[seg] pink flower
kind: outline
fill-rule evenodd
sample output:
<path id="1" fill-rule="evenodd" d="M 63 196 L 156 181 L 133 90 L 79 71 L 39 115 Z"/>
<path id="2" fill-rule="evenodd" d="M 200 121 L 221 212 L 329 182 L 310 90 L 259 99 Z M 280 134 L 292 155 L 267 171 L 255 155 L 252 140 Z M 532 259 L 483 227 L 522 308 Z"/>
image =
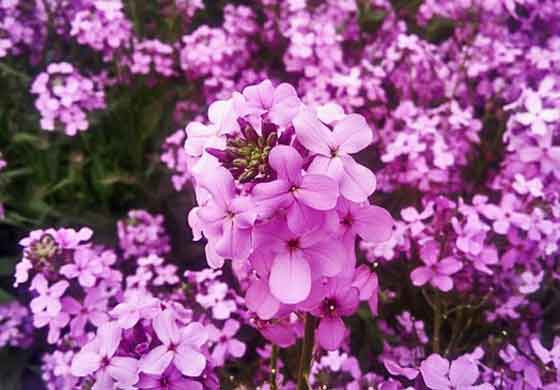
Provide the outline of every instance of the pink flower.
<path id="1" fill-rule="evenodd" d="M 72 297 L 65 297 L 62 301 L 64 311 L 74 316 L 70 324 L 71 331 L 72 335 L 76 337 L 84 334 L 84 329 L 88 322 L 98 327 L 109 320 L 109 317 L 107 313 L 107 299 L 103 296 L 102 291 L 98 288 L 92 288 L 87 291 L 87 294 L 82 304 Z"/>
<path id="2" fill-rule="evenodd" d="M 37 274 L 34 278 L 31 285 L 31 290 L 35 290 L 39 295 L 30 302 L 30 307 L 33 313 L 38 314 L 44 311 L 50 316 L 53 317 L 57 315 L 60 311 L 62 306 L 61 305 L 60 298 L 69 286 L 68 282 L 64 280 L 58 282 L 49 287 L 46 278 L 41 274 Z"/>
<path id="3" fill-rule="evenodd" d="M 346 328 L 341 317 L 353 314 L 356 310 L 360 299 L 358 289 L 349 285 L 348 280 L 344 278 L 334 278 L 329 281 L 328 285 L 324 286 L 323 281 L 319 281 L 315 284 L 313 293 L 304 305 L 309 308 L 313 314 L 321 318 L 317 331 L 317 336 L 319 344 L 327 350 L 331 351 L 339 348 L 346 334 Z"/>
<path id="4" fill-rule="evenodd" d="M 53 317 L 46 312 L 35 313 L 33 320 L 33 324 L 36 328 L 40 328 L 44 327 L 48 325 L 49 329 L 47 337 L 47 343 L 53 344 L 57 342 L 60 338 L 61 330 L 68 324 L 70 320 L 70 316 L 66 313 L 62 311 L 55 315 Z"/>
<path id="5" fill-rule="evenodd" d="M 288 229 L 283 220 L 277 218 L 269 223 L 261 226 L 255 232 L 256 251 L 255 256 L 259 257 L 259 261 L 264 264 L 268 261 L 265 257 L 272 258 L 268 283 L 272 295 L 281 302 L 287 304 L 294 304 L 302 301 L 307 298 L 311 289 L 312 278 L 323 276 L 334 276 L 341 272 L 347 257 L 341 243 L 331 237 L 328 232 L 322 229 L 316 229 L 303 234 L 294 234 Z"/>
<path id="6" fill-rule="evenodd" d="M 547 174 L 553 172 L 556 178 L 560 178 L 560 146 L 554 145 L 553 142 L 554 131 L 550 130 L 545 132 L 542 136 L 538 137 L 538 145 L 536 146 L 530 143 L 526 143 L 519 151 L 519 157 L 522 162 L 529 163 L 538 163 L 543 174 Z M 527 183 L 527 185 L 531 184 L 535 187 L 534 180 L 540 181 L 538 176 Z M 542 190 L 537 187 L 538 193 Z M 516 174 L 516 180 L 519 181 L 519 180 Z"/>
<path id="7" fill-rule="evenodd" d="M 411 231 L 412 237 L 417 235 L 424 230 L 425 226 L 423 220 L 430 218 L 434 214 L 433 203 L 429 203 L 420 214 L 414 207 L 408 207 L 401 210 L 401 216 L 404 221 L 408 222 Z"/>
<path id="8" fill-rule="evenodd" d="M 385 242 L 391 238 L 394 222 L 390 214 L 383 208 L 365 203 L 360 204 L 349 201 L 343 198 L 339 198 L 336 210 L 339 218 L 339 233 L 348 253 L 355 257 L 355 239 L 357 234 L 364 240 L 373 244 Z"/>
<path id="9" fill-rule="evenodd" d="M 196 157 L 200 157 L 204 154 L 204 149 L 211 146 L 220 148 L 225 146 L 225 135 L 239 130 L 239 125 L 237 122 L 237 115 L 234 108 L 233 99 L 228 100 L 219 100 L 211 104 L 208 110 L 208 115 L 209 125 L 204 125 L 199 122 L 191 122 L 185 130 L 187 133 L 187 139 L 185 143 L 185 149 L 188 155 Z"/>
<path id="10" fill-rule="evenodd" d="M 450 291 L 453 287 L 453 279 L 449 276 L 462 269 L 463 264 L 453 257 L 449 257 L 439 260 L 440 250 L 438 244 L 432 240 L 423 245 L 420 251 L 420 256 L 425 265 L 417 268 L 411 272 L 411 277 L 412 281 L 415 286 L 422 286 L 429 282 L 434 287 L 444 291 Z"/>
<path id="11" fill-rule="evenodd" d="M 233 176 L 225 168 L 219 167 L 212 174 L 203 176 L 200 181 L 200 185 L 212 194 L 212 199 L 203 206 L 198 209 L 198 216 L 204 224 L 203 230 L 207 236 L 213 236 L 217 238 L 213 248 L 217 255 L 224 258 L 239 259 L 247 258 L 251 249 L 251 230 L 256 218 L 255 207 L 252 201 L 247 197 L 236 197 L 236 191 Z M 209 265 L 215 268 L 220 267 L 220 263 L 216 264 L 210 261 Z"/>
<path id="12" fill-rule="evenodd" d="M 222 330 L 220 330 L 211 324 L 207 328 L 210 343 L 214 341 L 215 345 L 211 355 L 213 363 L 217 366 L 223 366 L 227 355 L 231 355 L 235 358 L 240 358 L 245 354 L 246 348 L 246 344 L 234 338 L 240 327 L 240 323 L 237 321 L 229 318 L 225 323 Z"/>
<path id="13" fill-rule="evenodd" d="M 203 371 L 206 365 L 206 357 L 197 350 L 207 341 L 207 333 L 202 325 L 198 323 L 192 323 L 181 329 L 178 328 L 173 312 L 168 308 L 156 316 L 153 321 L 153 327 L 155 332 L 162 344 L 156 347 L 143 357 L 140 363 L 140 371 L 148 374 L 159 375 L 163 373 L 172 362 L 183 375 L 192 377 L 199 376 Z"/>
<path id="14" fill-rule="evenodd" d="M 493 221 L 493 228 L 496 233 L 506 235 L 511 224 L 524 230 L 528 230 L 530 226 L 530 217 L 527 215 L 516 211 L 518 204 L 518 200 L 516 196 L 510 193 L 507 193 L 503 195 L 500 205 L 500 207 L 490 203 L 483 204 L 479 206 L 480 212 L 486 217 Z"/>
<path id="15" fill-rule="evenodd" d="M 95 251 L 89 248 L 78 248 L 73 255 L 74 263 L 63 265 L 60 269 L 60 273 L 70 279 L 77 278 L 81 286 L 86 287 L 91 287 L 95 284 L 97 277 L 103 270 L 103 266 L 97 258 Z"/>
<path id="16" fill-rule="evenodd" d="M 71 365 L 71 374 L 78 377 L 90 376 L 89 375 L 95 374 L 95 383 L 93 388 L 101 390 L 109 390 L 120 387 L 125 387 L 134 385 L 138 380 L 138 362 L 135 358 L 128 357 L 114 356 L 120 343 L 122 335 L 122 331 L 116 322 L 109 322 L 104 324 L 99 328 L 97 336 L 89 343 L 84 346 L 75 356 Z"/>
<path id="17" fill-rule="evenodd" d="M 551 350 L 546 349 L 541 343 L 537 337 L 533 337 L 530 342 L 530 344 L 534 352 L 545 366 L 552 362 L 556 370 L 560 370 L 560 337 L 555 337 Z"/>
<path id="18" fill-rule="evenodd" d="M 270 214 L 280 209 L 285 209 L 287 213 L 287 222 L 290 229 L 296 233 L 302 233 L 311 226 L 316 225 L 322 221 L 320 212 L 333 209 L 336 205 L 338 194 L 338 187 L 335 181 L 327 176 L 311 174 L 302 175 L 303 159 L 294 148 L 283 145 L 278 145 L 271 150 L 268 161 L 278 176 L 277 180 L 270 182 L 257 184 L 253 191 L 256 200 L 265 211 Z"/>
<path id="19" fill-rule="evenodd" d="M 525 100 L 525 107 L 527 112 L 517 114 L 516 117 L 517 121 L 526 126 L 530 126 L 533 133 L 539 135 L 543 135 L 548 131 L 547 124 L 560 120 L 560 110 L 555 108 L 549 109 L 543 108 L 543 104 L 540 95 L 531 91 Z"/>
<path id="20" fill-rule="evenodd" d="M 161 375 L 153 375 L 142 373 L 140 375 L 140 379 L 136 385 L 137 388 L 147 390 L 203 390 L 203 386 L 200 383 L 187 378 L 174 366 L 170 365 Z"/>
<path id="21" fill-rule="evenodd" d="M 429 389 L 436 390 L 492 390 L 493 386 L 489 384 L 478 385 L 474 385 L 479 376 L 479 371 L 477 365 L 467 357 L 463 356 L 453 361 L 450 366 L 450 362 L 437 354 L 432 354 L 420 364 L 420 371 L 425 384 Z"/>
<path id="22" fill-rule="evenodd" d="M 336 180 L 339 185 L 341 195 L 350 200 L 357 202 L 363 202 L 375 191 L 376 183 L 375 175 L 367 168 L 355 162 L 350 155 L 358 152 L 367 147 L 372 141 L 373 135 L 364 118 L 360 115 L 355 114 L 347 115 L 336 124 L 332 133 L 325 125 L 320 122 L 315 113 L 304 109 L 293 121 L 298 141 L 315 155 L 308 169 L 310 173 L 324 174 Z"/>
<path id="23" fill-rule="evenodd" d="M 265 80 L 258 84 L 249 86 L 243 90 L 243 95 L 246 99 L 246 105 L 245 110 L 255 115 L 260 115 L 267 112 L 270 120 L 274 123 L 280 126 L 286 126 L 297 113 L 302 103 L 298 97 L 294 88 L 290 85 L 286 83 L 282 83 L 275 88 L 272 84 L 270 80 Z"/>
<path id="24" fill-rule="evenodd" d="M 125 301 L 117 305 L 110 313 L 114 317 L 116 317 L 119 325 L 124 329 L 130 329 L 142 318 L 146 317 L 151 318 L 155 316 L 159 311 L 159 301 L 150 295 L 140 290 L 128 290 L 125 294 Z"/>

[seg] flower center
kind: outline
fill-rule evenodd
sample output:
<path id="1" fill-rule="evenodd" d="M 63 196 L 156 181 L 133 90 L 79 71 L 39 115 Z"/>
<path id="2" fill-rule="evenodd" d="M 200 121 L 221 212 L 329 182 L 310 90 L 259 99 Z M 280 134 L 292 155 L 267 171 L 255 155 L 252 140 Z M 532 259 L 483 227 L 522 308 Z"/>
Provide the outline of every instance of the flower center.
<path id="1" fill-rule="evenodd" d="M 287 242 L 288 248 L 291 250 L 289 251 L 295 250 L 300 248 L 300 246 L 299 239 L 295 238 L 296 239 L 291 239 Z"/>
<path id="2" fill-rule="evenodd" d="M 38 262 L 45 262 L 53 258 L 56 254 L 59 248 L 54 238 L 48 234 L 44 234 L 40 239 L 36 241 L 31 244 L 28 250 L 28 256 L 32 259 Z"/>
<path id="3" fill-rule="evenodd" d="M 250 123 L 240 118 L 238 121 L 240 125 L 241 133 L 228 137 L 225 150 L 221 150 L 213 148 L 207 148 L 206 151 L 216 157 L 226 169 L 228 169 L 232 174 L 241 183 L 270 181 L 273 177 L 273 172 L 267 159 L 272 148 L 278 144 L 278 139 L 277 126 L 271 123 L 263 123 L 261 131 L 262 135 L 259 135 Z"/>
<path id="4" fill-rule="evenodd" d="M 336 316 L 337 304 L 336 300 L 332 298 L 329 298 L 324 301 L 323 306 L 323 312 L 325 315 L 332 316 Z"/>

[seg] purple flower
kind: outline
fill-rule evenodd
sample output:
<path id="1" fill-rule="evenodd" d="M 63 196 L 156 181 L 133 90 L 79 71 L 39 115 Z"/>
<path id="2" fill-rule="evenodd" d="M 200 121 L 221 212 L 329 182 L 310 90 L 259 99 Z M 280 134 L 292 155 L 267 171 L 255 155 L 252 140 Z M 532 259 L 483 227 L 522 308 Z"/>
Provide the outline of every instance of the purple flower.
<path id="1" fill-rule="evenodd" d="M 70 279 L 77 278 L 81 286 L 86 287 L 91 287 L 95 284 L 97 277 L 103 270 L 103 266 L 97 258 L 95 251 L 89 248 L 80 248 L 75 251 L 73 259 L 74 263 L 64 265 L 60 269 L 60 273 Z"/>
<path id="2" fill-rule="evenodd" d="M 225 323 L 223 329 L 220 330 L 212 325 L 207 326 L 209 341 L 215 343 L 211 356 L 213 363 L 217 366 L 223 366 L 227 355 L 230 355 L 235 358 L 240 358 L 245 354 L 246 348 L 246 344 L 234 338 L 240 327 L 240 323 L 237 321 L 229 318 Z"/>
<path id="3" fill-rule="evenodd" d="M 479 375 L 477 364 L 465 356 L 460 357 L 450 363 L 438 354 L 432 354 L 420 364 L 420 371 L 425 384 L 432 390 L 494 390 L 493 386 L 489 384 L 475 385 Z"/>
<path id="4" fill-rule="evenodd" d="M 528 94 L 525 100 L 525 107 L 527 112 L 517 114 L 515 117 L 520 123 L 526 126 L 530 126 L 533 133 L 539 135 L 544 135 L 548 130 L 547 123 L 557 122 L 560 118 L 560 110 L 555 108 L 549 109 L 543 107 L 543 103 L 539 95 L 531 90 Z"/>
<path id="5" fill-rule="evenodd" d="M 99 288 L 90 288 L 87 292 L 82 304 L 72 297 L 65 297 L 62 301 L 64 311 L 74 316 L 70 323 L 71 333 L 75 338 L 84 334 L 84 329 L 88 322 L 98 327 L 109 320 L 109 316 L 107 313 L 107 299 Z"/>
<path id="6" fill-rule="evenodd" d="M 319 120 L 315 114 L 308 110 L 303 110 L 293 121 L 298 141 L 311 151 L 315 156 L 308 169 L 309 173 L 324 174 L 336 180 L 339 185 L 341 195 L 355 202 L 363 202 L 375 191 L 376 181 L 374 174 L 367 168 L 355 162 L 350 155 L 358 152 L 367 147 L 372 141 L 373 135 L 364 118 L 360 115 L 355 114 L 347 115 L 336 124 L 332 132 L 323 124 Z"/>
<path id="7" fill-rule="evenodd" d="M 256 218 L 255 207 L 252 201 L 246 197 L 236 197 L 236 191 L 233 176 L 224 168 L 217 168 L 212 175 L 203 176 L 200 184 L 212 194 L 212 200 L 198 209 L 198 216 L 204 224 L 203 231 L 209 236 L 216 236 L 216 241 L 213 248 L 218 255 L 225 258 L 238 259 L 247 259 L 251 249 L 251 230 Z M 216 268 L 222 265 L 212 263 L 211 266 Z"/>
<path id="8" fill-rule="evenodd" d="M 159 313 L 159 301 L 147 293 L 141 290 L 127 290 L 125 293 L 125 300 L 117 305 L 110 313 L 114 317 L 116 317 L 119 325 L 124 329 L 130 329 L 142 318 L 146 317 L 151 318 Z"/>
<path id="9" fill-rule="evenodd" d="M 500 205 L 500 207 L 490 203 L 486 203 L 479 206 L 480 212 L 486 217 L 493 221 L 493 228 L 496 233 L 503 234 L 507 234 L 511 224 L 524 230 L 528 230 L 530 226 L 530 219 L 526 214 L 516 211 L 518 204 L 518 200 L 514 194 L 506 193 L 502 198 Z"/>
<path id="10" fill-rule="evenodd" d="M 271 182 L 257 184 L 253 191 L 256 200 L 259 204 L 259 208 L 263 207 L 269 215 L 281 208 L 286 210 L 287 222 L 290 229 L 296 233 L 302 233 L 311 226 L 315 226 L 322 221 L 320 212 L 333 209 L 336 205 L 338 194 L 338 187 L 336 182 L 327 176 L 312 174 L 302 174 L 303 160 L 299 153 L 294 148 L 283 145 L 278 145 L 271 150 L 269 157 L 269 163 L 277 174 L 279 179 Z"/>
<path id="11" fill-rule="evenodd" d="M 291 304 L 299 303 L 307 298 L 311 289 L 312 277 L 327 276 L 334 276 L 341 272 L 347 257 L 341 243 L 331 238 L 328 232 L 322 229 L 316 229 L 303 234 L 295 234 L 290 231 L 283 220 L 277 218 L 271 222 L 261 226 L 255 232 L 255 240 L 257 249 L 255 254 L 263 264 L 271 260 L 269 279 L 269 287 L 272 295 L 282 303 Z M 284 287 L 288 285 L 292 287 L 288 289 Z"/>
<path id="12" fill-rule="evenodd" d="M 60 298 L 69 286 L 68 282 L 64 280 L 58 282 L 49 287 L 48 282 L 42 274 L 39 274 L 34 277 L 30 290 L 34 290 L 40 295 L 31 301 L 30 306 L 31 309 L 34 314 L 38 314 L 45 312 L 52 317 L 57 315 L 60 311 L 62 307 L 61 305 Z"/>
<path id="13" fill-rule="evenodd" d="M 104 324 L 99 328 L 97 336 L 77 353 L 72 361 L 71 368 L 72 375 L 79 377 L 89 376 L 93 374 L 95 378 L 94 388 L 99 389 L 108 390 L 113 388 L 131 386 L 135 384 L 138 380 L 138 362 L 135 358 L 128 357 L 114 356 L 120 343 L 122 335 L 122 331 L 116 322 L 109 322 Z"/>
<path id="14" fill-rule="evenodd" d="M 246 99 L 245 106 L 242 111 L 247 111 L 254 115 L 261 115 L 266 112 L 269 119 L 274 123 L 281 126 L 287 125 L 297 113 L 302 103 L 298 97 L 294 88 L 290 85 L 286 83 L 282 83 L 275 88 L 272 84 L 270 80 L 264 80 L 261 83 L 247 87 L 243 91 L 243 95 Z"/>
<path id="15" fill-rule="evenodd" d="M 411 272 L 411 280 L 415 286 L 422 286 L 429 282 L 434 287 L 447 292 L 453 288 L 453 279 L 449 276 L 462 269 L 463 264 L 453 257 L 447 257 L 443 259 L 439 260 L 440 252 L 439 246 L 435 241 L 431 240 L 424 244 L 420 251 L 420 256 L 425 265 L 417 268 Z"/>
<path id="16" fill-rule="evenodd" d="M 143 357 L 140 363 L 140 370 L 146 374 L 161 375 L 172 362 L 182 374 L 192 377 L 199 376 L 206 366 L 206 357 L 197 350 L 207 341 L 207 334 L 203 326 L 198 323 L 192 323 L 181 329 L 178 328 L 174 313 L 170 309 L 166 309 L 156 316 L 153 321 L 153 327 L 155 332 L 162 344 L 156 347 Z"/>
<path id="17" fill-rule="evenodd" d="M 161 375 L 154 375 L 142 373 L 140 375 L 140 379 L 136 385 L 137 389 L 154 390 L 203 390 L 203 386 L 200 383 L 187 378 L 173 365 L 170 365 Z"/>
<path id="18" fill-rule="evenodd" d="M 332 278 L 326 287 L 321 280 L 315 284 L 313 293 L 304 305 L 309 308 L 313 314 L 321 318 L 317 331 L 317 336 L 319 344 L 327 350 L 331 351 L 339 348 L 346 334 L 346 328 L 342 319 L 343 316 L 349 316 L 355 312 L 359 303 L 360 297 L 358 289 L 349 285 L 348 280 L 343 278 Z"/>

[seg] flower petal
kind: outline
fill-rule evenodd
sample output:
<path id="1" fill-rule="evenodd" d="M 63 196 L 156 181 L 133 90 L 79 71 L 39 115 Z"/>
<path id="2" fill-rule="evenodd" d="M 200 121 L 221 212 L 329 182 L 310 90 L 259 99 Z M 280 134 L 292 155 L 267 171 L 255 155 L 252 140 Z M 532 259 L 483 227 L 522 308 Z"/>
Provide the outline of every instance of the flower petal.
<path id="1" fill-rule="evenodd" d="M 375 243 L 380 243 L 388 240 L 391 236 L 394 223 L 393 219 L 389 213 L 384 209 L 380 207 L 371 205 L 368 205 L 359 209 L 353 216 L 354 222 L 353 227 L 358 235 L 364 240 Z"/>
<path id="2" fill-rule="evenodd" d="M 373 139 L 373 135 L 363 116 L 356 114 L 350 114 L 336 124 L 333 133 L 333 138 L 335 143 L 340 151 L 349 154 L 358 152 L 370 145 Z"/>
<path id="3" fill-rule="evenodd" d="M 138 362 L 136 359 L 128 357 L 113 357 L 107 369 L 109 374 L 119 385 L 128 386 L 132 386 L 137 382 L 139 378 L 138 371 Z"/>
<path id="4" fill-rule="evenodd" d="M 317 335 L 319 343 L 325 349 L 330 351 L 338 349 L 344 339 L 346 331 L 345 325 L 342 320 L 338 317 L 326 317 L 321 320 L 317 330 Z"/>
<path id="5" fill-rule="evenodd" d="M 268 159 L 270 165 L 277 174 L 280 179 L 286 180 L 293 184 L 297 183 L 301 175 L 301 171 L 303 164 L 303 159 L 297 150 L 291 146 L 279 145 L 273 148 L 270 152 Z"/>
<path id="6" fill-rule="evenodd" d="M 293 120 L 294 127 L 298 140 L 305 148 L 314 153 L 329 156 L 331 151 L 330 144 L 333 143 L 332 138 L 332 132 L 324 125 L 320 122 L 315 113 L 309 110 L 302 110 Z"/>
<path id="7" fill-rule="evenodd" d="M 185 344 L 181 344 L 178 348 L 173 361 L 175 365 L 183 374 L 187 376 L 194 377 L 199 376 L 204 370 L 206 366 L 206 359 L 204 355 Z"/>
<path id="8" fill-rule="evenodd" d="M 369 169 L 355 162 L 351 156 L 342 156 L 344 171 L 339 183 L 341 195 L 350 200 L 357 202 L 361 202 L 366 201 L 369 196 L 376 190 L 376 177 Z"/>
<path id="9" fill-rule="evenodd" d="M 142 372 L 149 374 L 159 375 L 163 373 L 167 368 L 173 359 L 174 354 L 164 345 L 160 345 L 151 350 L 148 354 L 144 356 L 140 362 L 139 369 Z"/>
<path id="10" fill-rule="evenodd" d="M 305 300 L 309 294 L 311 289 L 311 271 L 308 262 L 297 252 L 292 254 L 283 254 L 276 257 L 272 265 L 269 280 L 269 284 L 271 292 L 279 301 L 288 304 L 294 304 Z"/>
<path id="11" fill-rule="evenodd" d="M 332 210 L 336 205 L 338 197 L 338 185 L 333 179 L 322 175 L 306 174 L 303 178 L 299 188 L 294 192 L 294 196 L 303 203 L 312 208 L 318 210 Z"/>
<path id="12" fill-rule="evenodd" d="M 101 364 L 101 356 L 95 352 L 81 351 L 75 355 L 72 361 L 70 370 L 73 376 L 80 377 L 89 375 L 98 370 Z"/>

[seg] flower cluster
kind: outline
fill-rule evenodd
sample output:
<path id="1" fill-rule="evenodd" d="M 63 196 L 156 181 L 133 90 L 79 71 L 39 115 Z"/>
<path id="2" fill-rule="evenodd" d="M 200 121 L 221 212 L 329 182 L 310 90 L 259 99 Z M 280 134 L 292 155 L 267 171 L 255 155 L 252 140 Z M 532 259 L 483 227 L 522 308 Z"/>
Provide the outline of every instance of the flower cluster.
<path id="1" fill-rule="evenodd" d="M 153 215 L 144 210 L 130 210 L 126 219 L 119 220 L 117 225 L 119 244 L 125 258 L 153 255 L 162 255 L 170 252 L 169 238 L 165 230 L 163 216 L 161 215 Z"/>
<path id="2" fill-rule="evenodd" d="M 33 341 L 31 333 L 32 325 L 29 319 L 29 309 L 18 302 L 11 302 L 0 306 L 0 349 L 8 346 L 26 348 L 30 346 Z"/>
<path id="3" fill-rule="evenodd" d="M 193 158 L 192 172 L 199 205 L 190 212 L 189 221 L 196 238 L 202 233 L 207 240 L 206 251 L 208 264 L 214 268 L 222 267 L 225 259 L 232 259 L 237 269 L 249 264 L 252 272 L 246 294 L 246 305 L 261 320 L 281 319 L 293 313 L 312 313 L 321 318 L 318 330 L 319 344 L 328 349 L 335 349 L 342 343 L 346 331 L 342 318 L 355 312 L 360 300 L 369 300 L 376 294 L 376 278 L 366 266 L 357 268 L 354 247 L 357 236 L 379 242 L 389 239 L 393 220 L 384 209 L 369 204 L 368 198 L 375 190 L 375 176 L 370 170 L 356 162 L 351 155 L 367 147 L 372 141 L 373 133 L 362 116 L 337 111 L 335 115 L 315 110 L 301 102 L 293 88 L 286 84 L 275 87 L 267 80 L 235 94 L 231 100 L 214 102 L 208 111 L 209 125 L 194 121 L 187 126 L 186 152 Z"/>
<path id="4" fill-rule="evenodd" d="M 117 320 L 105 323 L 99 327 L 94 338 L 82 347 L 72 360 L 71 373 L 77 377 L 93 378 L 93 386 L 100 389 L 123 388 L 149 389 L 158 388 L 182 388 L 203 389 L 202 384 L 191 379 L 201 376 L 206 366 L 206 358 L 199 350 L 208 337 L 202 325 L 196 322 L 185 324 L 178 323 L 178 314 L 171 308 L 161 309 L 161 303 L 154 299 L 146 301 L 132 313 L 118 305 L 115 309 Z"/>
<path id="5" fill-rule="evenodd" d="M 41 115 L 41 127 L 45 130 L 52 131 L 56 129 L 62 129 L 67 135 L 74 136 L 79 132 L 87 130 L 89 126 L 88 113 L 105 107 L 105 96 L 102 83 L 95 79 L 88 78 L 79 73 L 73 65 L 65 62 L 51 63 L 44 72 L 38 75 L 33 82 L 31 92 L 37 96 L 35 104 Z"/>
<path id="6" fill-rule="evenodd" d="M 161 160 L 172 173 L 171 181 L 175 190 L 179 191 L 183 189 L 190 178 L 189 163 L 189 159 L 184 148 L 184 144 L 186 136 L 184 130 L 179 130 L 167 137 L 162 147 L 163 150 L 161 156 Z"/>
<path id="7" fill-rule="evenodd" d="M 88 46 L 97 51 L 102 53 L 105 60 L 111 60 L 114 54 L 117 49 L 125 49 L 129 46 L 132 35 L 132 24 L 126 17 L 123 12 L 123 3 L 119 0 L 117 1 L 91 1 L 85 2 L 84 7 L 73 15 L 71 22 L 71 26 L 70 35 L 75 38 L 78 43 Z"/>

